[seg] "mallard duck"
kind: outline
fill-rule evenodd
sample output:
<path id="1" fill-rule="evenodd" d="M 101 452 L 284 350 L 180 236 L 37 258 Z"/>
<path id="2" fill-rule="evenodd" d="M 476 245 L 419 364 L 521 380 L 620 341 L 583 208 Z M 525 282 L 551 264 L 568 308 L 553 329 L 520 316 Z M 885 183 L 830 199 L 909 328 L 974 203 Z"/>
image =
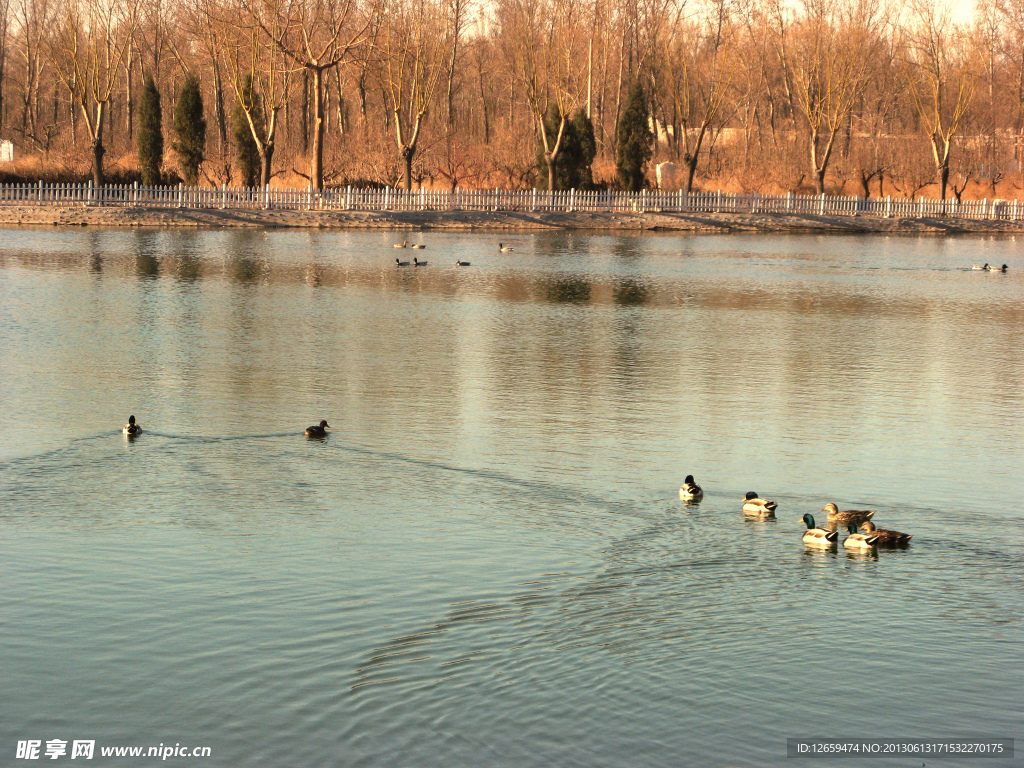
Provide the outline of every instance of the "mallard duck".
<path id="1" fill-rule="evenodd" d="M 426 261 L 421 261 L 417 260 L 414 256 L 413 262 L 414 266 L 425 266 L 429 263 Z"/>
<path id="2" fill-rule="evenodd" d="M 409 266 L 410 262 L 406 261 L 402 261 L 396 257 L 395 261 L 399 267 Z"/>
<path id="3" fill-rule="evenodd" d="M 499 243 L 499 248 L 500 252 L 513 252 L 514 248 L 510 246 L 505 246 L 501 243 Z"/>
<path id="4" fill-rule="evenodd" d="M 397 243 L 392 247 L 399 248 L 404 248 L 408 247 L 408 245 L 407 241 L 403 241 L 403 243 Z"/>
<path id="5" fill-rule="evenodd" d="M 327 429 L 331 427 L 326 420 L 321 420 L 319 424 L 307 427 L 304 433 L 306 437 L 327 437 Z"/>
<path id="6" fill-rule="evenodd" d="M 472 264 L 471 263 L 467 261 L 457 260 L 456 263 L 457 266 L 469 266 Z"/>
<path id="7" fill-rule="evenodd" d="M 137 424 L 134 415 L 130 415 L 128 422 L 123 428 L 122 431 L 124 435 L 132 436 L 140 434 L 143 431 L 140 425 Z"/>
<path id="8" fill-rule="evenodd" d="M 691 501 L 700 500 L 703 496 L 703 491 L 701 487 L 695 483 L 693 475 L 687 475 L 680 489 L 679 494 L 681 499 Z"/>
<path id="9" fill-rule="evenodd" d="M 807 527 L 807 531 L 803 535 L 802 540 L 807 546 L 826 547 L 831 547 L 835 546 L 838 538 L 838 530 L 827 530 L 817 527 L 813 516 L 809 514 L 805 514 L 802 519 Z"/>
<path id="10" fill-rule="evenodd" d="M 874 548 L 880 537 L 873 534 L 862 534 L 857 532 L 857 524 L 851 522 L 847 527 L 849 534 L 844 541 L 844 547 L 851 549 L 867 549 Z M 837 534 L 838 530 L 833 532 Z"/>
<path id="11" fill-rule="evenodd" d="M 912 535 L 896 531 L 883 529 L 877 529 L 875 525 L 870 521 L 865 521 L 860 528 L 868 534 L 873 534 L 877 536 L 877 546 L 904 546 L 908 545 Z"/>
<path id="12" fill-rule="evenodd" d="M 989 269 L 989 265 L 986 261 L 986 263 L 982 265 L 972 265 L 971 269 L 974 270 L 984 271 Z"/>
<path id="13" fill-rule="evenodd" d="M 834 529 L 838 526 L 853 523 L 858 525 L 870 519 L 876 512 L 872 510 L 849 510 L 840 512 L 836 504 L 832 503 L 828 503 L 823 507 L 822 511 L 827 513 L 827 521 L 830 529 Z"/>
<path id="14" fill-rule="evenodd" d="M 751 491 L 746 494 L 743 506 L 743 513 L 752 515 L 774 516 L 775 511 L 778 506 L 776 502 L 759 498 L 756 492 Z"/>
<path id="15" fill-rule="evenodd" d="M 1008 265 L 1004 264 L 1001 266 L 991 265 L 987 265 L 988 271 L 999 272 L 1006 272 L 1008 268 Z"/>
<path id="16" fill-rule="evenodd" d="M 414 249 L 425 249 L 425 244 L 420 243 L 410 246 Z"/>

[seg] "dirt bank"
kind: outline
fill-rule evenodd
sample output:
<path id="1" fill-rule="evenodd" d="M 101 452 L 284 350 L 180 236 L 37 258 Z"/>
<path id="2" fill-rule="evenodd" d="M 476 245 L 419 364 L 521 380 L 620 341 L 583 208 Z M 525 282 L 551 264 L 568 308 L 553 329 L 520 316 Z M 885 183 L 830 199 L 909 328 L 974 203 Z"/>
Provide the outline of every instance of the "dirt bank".
<path id="1" fill-rule="evenodd" d="M 117 227 L 234 227 L 432 229 L 459 230 L 513 230 L 526 231 L 547 229 L 705 232 L 793 232 L 950 234 L 971 233 L 1024 233 L 1024 222 L 946 218 L 910 218 L 888 219 L 863 217 L 778 214 L 574 213 L 487 212 L 457 211 L 431 212 L 376 212 L 186 209 L 95 207 L 40 206 L 0 206 L 0 226 L 45 225 Z"/>

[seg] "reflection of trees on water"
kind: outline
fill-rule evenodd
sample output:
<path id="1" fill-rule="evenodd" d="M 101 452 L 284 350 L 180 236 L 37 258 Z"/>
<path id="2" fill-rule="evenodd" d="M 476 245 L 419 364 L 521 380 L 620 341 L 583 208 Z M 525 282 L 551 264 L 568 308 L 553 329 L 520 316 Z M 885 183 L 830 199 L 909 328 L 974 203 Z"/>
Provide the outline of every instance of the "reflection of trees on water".
<path id="1" fill-rule="evenodd" d="M 140 231 L 136 233 L 135 264 L 135 273 L 137 277 L 148 279 L 160 277 L 160 258 L 155 254 L 159 253 L 158 233 L 150 231 Z"/>
<path id="2" fill-rule="evenodd" d="M 591 295 L 591 284 L 586 280 L 576 277 L 553 279 L 545 285 L 545 294 L 550 301 L 563 303 L 582 304 L 589 303 Z"/>
<path id="3" fill-rule="evenodd" d="M 648 290 L 641 282 L 631 279 L 623 279 L 615 282 L 613 289 L 613 299 L 616 304 L 626 306 L 634 306 L 646 304 L 648 297 Z"/>

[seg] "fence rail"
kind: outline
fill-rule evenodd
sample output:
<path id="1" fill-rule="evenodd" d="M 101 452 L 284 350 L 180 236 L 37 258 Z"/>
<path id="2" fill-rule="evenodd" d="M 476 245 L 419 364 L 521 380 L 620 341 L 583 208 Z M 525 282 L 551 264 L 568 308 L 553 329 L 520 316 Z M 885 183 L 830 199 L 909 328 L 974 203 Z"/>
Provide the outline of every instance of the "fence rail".
<path id="1" fill-rule="evenodd" d="M 941 216 L 1018 221 L 1024 218 L 1024 207 L 1015 200 L 943 200 L 828 196 L 737 194 L 720 192 L 686 192 L 644 191 L 637 193 L 611 191 L 469 190 L 417 190 L 336 188 L 328 190 L 263 188 L 112 185 L 97 187 L 90 184 L 12 184 L 0 185 L 0 206 L 31 205 L 250 210 L 269 209 L 343 211 L 424 211 L 686 213 L 790 214 L 817 216 L 858 216 L 916 218 Z"/>

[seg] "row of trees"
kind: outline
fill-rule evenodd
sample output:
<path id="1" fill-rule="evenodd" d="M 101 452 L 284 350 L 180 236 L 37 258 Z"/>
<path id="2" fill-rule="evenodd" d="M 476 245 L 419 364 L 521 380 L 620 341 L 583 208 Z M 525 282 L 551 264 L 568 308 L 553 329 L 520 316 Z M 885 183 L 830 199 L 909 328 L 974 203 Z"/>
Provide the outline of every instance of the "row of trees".
<path id="1" fill-rule="evenodd" d="M 609 183 L 632 189 L 647 182 L 649 161 L 672 161 L 681 168 L 680 187 L 727 182 L 750 188 L 815 189 L 852 185 L 864 194 L 890 186 L 912 197 L 930 184 L 938 196 L 960 195 L 972 179 L 994 188 L 1005 177 L 1017 178 L 1024 113 L 1024 0 L 980 0 L 971 18 L 959 18 L 944 0 L 529 0 L 198 0 L 0 0 L 0 134 L 15 137 L 21 149 L 68 173 L 86 158 L 100 183 L 111 147 L 116 168 L 136 163 L 144 179 L 155 179 L 164 168 L 163 130 L 174 134 L 169 161 L 186 181 L 270 184 L 275 177 L 312 184 L 359 183 L 567 187 Z M 171 103 L 166 121 L 159 104 Z"/>

